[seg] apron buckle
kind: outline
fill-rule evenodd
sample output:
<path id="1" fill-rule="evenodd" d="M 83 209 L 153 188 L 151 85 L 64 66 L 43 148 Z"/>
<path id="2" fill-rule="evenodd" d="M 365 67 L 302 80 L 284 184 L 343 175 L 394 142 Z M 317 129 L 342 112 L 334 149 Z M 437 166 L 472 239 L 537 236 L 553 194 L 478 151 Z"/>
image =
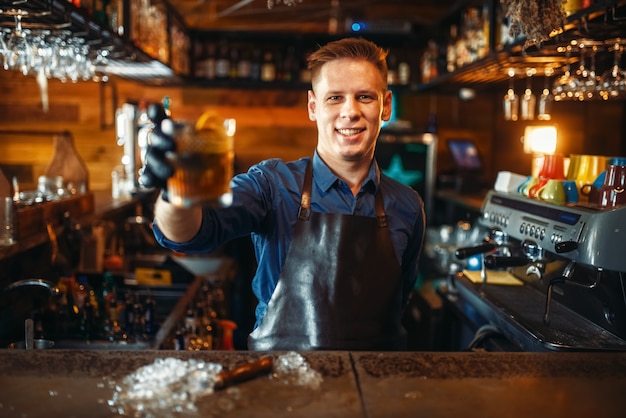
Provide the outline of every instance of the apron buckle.
<path id="1" fill-rule="evenodd" d="M 308 221 L 310 218 L 311 213 L 311 209 L 300 206 L 298 213 L 298 219 L 301 220 Z"/>

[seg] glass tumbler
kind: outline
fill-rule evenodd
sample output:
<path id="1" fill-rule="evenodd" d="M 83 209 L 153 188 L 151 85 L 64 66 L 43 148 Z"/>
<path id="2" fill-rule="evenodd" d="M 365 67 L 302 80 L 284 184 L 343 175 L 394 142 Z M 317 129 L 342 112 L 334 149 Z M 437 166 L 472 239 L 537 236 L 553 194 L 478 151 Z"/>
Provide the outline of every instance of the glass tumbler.
<path id="1" fill-rule="evenodd" d="M 196 205 L 204 206 L 223 207 L 229 206 L 232 202 L 232 196 L 230 188 L 230 182 L 234 172 L 234 143 L 235 119 L 219 119 L 213 116 L 210 121 L 205 119 L 200 123 L 195 124 L 183 122 L 175 123 L 175 139 L 176 147 L 175 151 L 167 153 L 167 157 L 174 167 L 174 173 L 167 183 L 168 198 L 173 205 L 181 207 L 190 207 Z"/>

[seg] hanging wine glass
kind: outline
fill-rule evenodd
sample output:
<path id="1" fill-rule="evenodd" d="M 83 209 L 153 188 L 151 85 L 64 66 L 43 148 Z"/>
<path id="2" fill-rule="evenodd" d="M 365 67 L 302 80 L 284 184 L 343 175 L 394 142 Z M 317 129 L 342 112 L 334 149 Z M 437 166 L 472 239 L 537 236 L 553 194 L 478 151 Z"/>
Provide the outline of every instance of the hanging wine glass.
<path id="1" fill-rule="evenodd" d="M 580 54 L 580 58 L 578 67 L 574 73 L 575 84 L 576 88 L 572 91 L 573 93 L 573 97 L 578 100 L 584 100 L 584 96 L 582 90 L 583 81 L 587 78 L 588 74 L 588 70 L 585 65 L 585 45 L 582 40 L 573 40 L 572 43 L 574 45 L 578 48 Z"/>
<path id="2" fill-rule="evenodd" d="M 546 121 L 551 119 L 551 113 L 552 103 L 554 98 L 549 87 L 550 85 L 550 77 L 554 74 L 554 69 L 551 67 L 546 67 L 544 71 L 544 87 L 540 96 L 538 103 L 538 108 L 537 119 L 540 120 Z"/>
<path id="3" fill-rule="evenodd" d="M 557 101 L 565 100 L 574 98 L 574 93 L 578 90 L 577 78 L 572 75 L 570 62 L 571 58 L 571 44 L 564 48 L 559 48 L 559 51 L 565 52 L 566 58 L 566 65 L 564 74 L 556 80 L 552 91 L 554 96 L 554 100 Z"/>
<path id="4" fill-rule="evenodd" d="M 109 58 L 111 54 L 111 47 L 102 47 L 97 50 L 95 59 L 92 61 L 93 67 L 93 73 L 92 80 L 97 82 L 101 81 L 105 82 L 108 81 L 108 76 L 106 73 L 106 68 L 110 61 Z"/>
<path id="5" fill-rule="evenodd" d="M 597 42 L 586 39 L 581 39 L 573 42 L 577 43 L 580 53 L 580 61 L 578 69 L 576 71 L 576 81 L 577 89 L 574 93 L 574 97 L 580 101 L 590 99 L 592 99 L 596 92 L 598 82 L 595 69 L 595 58 L 597 51 Z M 590 62 L 589 68 L 586 64 L 587 55 L 589 56 Z"/>
<path id="6" fill-rule="evenodd" d="M 5 70 L 9 69 L 8 68 L 8 63 L 7 58 L 9 53 L 6 41 L 6 38 L 8 38 L 10 31 L 8 28 L 0 28 L 0 56 L 2 59 L 2 65 Z"/>
<path id="7" fill-rule="evenodd" d="M 602 76 L 599 85 L 599 95 L 605 100 L 612 98 L 616 98 L 626 93 L 626 71 L 620 67 L 620 62 L 624 47 L 625 40 L 621 39 L 614 39 L 609 42 L 613 45 L 609 49 L 613 51 L 614 59 L 612 67 L 605 72 Z"/>
<path id="8" fill-rule="evenodd" d="M 527 85 L 523 95 L 521 99 L 520 110 L 522 120 L 533 120 L 535 111 L 536 101 L 536 97 L 534 93 L 533 95 L 531 81 L 532 77 L 536 72 L 536 68 L 530 68 L 526 70 L 527 81 Z"/>
<path id="9" fill-rule="evenodd" d="M 504 112 L 504 116 L 505 120 L 510 121 L 518 121 L 519 96 L 514 92 L 514 86 L 513 82 L 515 74 L 515 69 L 508 69 L 509 81 L 509 87 L 505 95 L 503 100 Z"/>
<path id="10" fill-rule="evenodd" d="M 54 77 L 65 83 L 70 78 L 69 74 L 71 73 L 72 69 L 71 57 L 72 53 L 71 35 L 64 34 L 58 38 L 55 47 L 55 68 Z"/>
<path id="11" fill-rule="evenodd" d="M 581 88 L 585 99 L 593 99 L 596 94 L 598 89 L 599 79 L 596 73 L 596 57 L 598 46 L 596 42 L 595 42 L 588 46 L 590 50 L 590 66 L 587 75 L 587 77 L 582 80 Z"/>
<path id="12" fill-rule="evenodd" d="M 29 31 L 22 29 L 22 16 L 28 13 L 17 10 L 15 13 L 15 27 L 10 36 L 7 43 L 8 57 L 8 64 L 9 68 L 21 71 L 26 76 L 30 70 L 30 62 L 32 50 L 31 46 L 27 37 Z"/>
<path id="13" fill-rule="evenodd" d="M 85 42 L 84 38 L 72 37 L 67 40 L 67 48 L 65 56 L 65 69 L 67 76 L 71 82 L 76 82 L 82 77 L 81 70 L 82 63 L 86 59 L 86 55 L 82 54 L 87 54 Z"/>
<path id="14" fill-rule="evenodd" d="M 68 31 L 62 31 L 55 31 L 49 36 L 47 41 L 50 49 L 50 56 L 48 60 L 48 66 L 47 70 L 49 77 L 53 77 L 62 80 L 66 79 L 64 58 L 63 57 L 65 53 L 65 39 L 72 34 Z"/>
<path id="15" fill-rule="evenodd" d="M 31 47 L 30 65 L 32 72 L 38 74 L 41 72 L 46 75 L 46 67 L 48 66 L 49 56 L 50 55 L 49 46 L 47 42 L 47 37 L 51 32 L 48 30 L 38 30 L 32 32 L 30 41 Z"/>

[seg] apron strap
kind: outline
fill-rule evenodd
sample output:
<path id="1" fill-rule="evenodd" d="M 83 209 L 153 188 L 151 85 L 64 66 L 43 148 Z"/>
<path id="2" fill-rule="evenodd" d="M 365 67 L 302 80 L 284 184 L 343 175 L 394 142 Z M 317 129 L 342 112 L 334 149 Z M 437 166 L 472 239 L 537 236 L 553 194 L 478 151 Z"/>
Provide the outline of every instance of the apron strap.
<path id="1" fill-rule="evenodd" d="M 387 216 L 384 209 L 384 203 L 383 194 L 380 185 L 378 186 L 375 196 L 375 207 L 376 211 L 377 223 L 379 228 L 388 228 Z"/>
<path id="2" fill-rule="evenodd" d="M 312 157 L 308 162 L 305 173 L 304 182 L 302 192 L 301 203 L 298 214 L 298 219 L 301 220 L 308 221 L 310 217 L 311 209 L 310 210 L 311 204 L 312 178 Z"/>
<path id="3" fill-rule="evenodd" d="M 308 161 L 306 168 L 300 206 L 298 213 L 298 220 L 308 221 L 310 217 L 311 209 L 312 175 L 313 176 L 312 162 L 313 158 Z M 387 228 L 388 226 L 387 216 L 384 209 L 384 200 L 382 191 L 379 185 L 375 194 L 375 206 L 378 228 Z M 378 166 L 376 166 L 377 170 L 378 172 Z"/>

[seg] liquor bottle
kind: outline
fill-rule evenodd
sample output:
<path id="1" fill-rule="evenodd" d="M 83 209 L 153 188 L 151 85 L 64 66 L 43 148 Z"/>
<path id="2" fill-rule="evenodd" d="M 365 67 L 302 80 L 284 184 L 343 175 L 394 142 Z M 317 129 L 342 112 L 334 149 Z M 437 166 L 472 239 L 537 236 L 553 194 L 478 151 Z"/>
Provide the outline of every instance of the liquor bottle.
<path id="1" fill-rule="evenodd" d="M 197 332 L 197 319 L 191 306 L 187 309 L 184 321 L 184 326 L 187 334 L 195 335 Z"/>
<path id="2" fill-rule="evenodd" d="M 397 57 L 393 54 L 389 54 L 387 58 L 388 69 L 387 80 L 388 85 L 395 85 L 399 84 L 398 68 Z"/>
<path id="3" fill-rule="evenodd" d="M 230 59 L 228 51 L 228 45 L 223 41 L 219 47 L 218 54 L 216 60 L 216 67 L 215 78 L 220 79 L 225 79 L 229 78 L 230 74 Z"/>
<path id="4" fill-rule="evenodd" d="M 196 77 L 211 80 L 215 79 L 216 75 L 216 45 L 211 42 L 206 45 L 205 51 L 201 55 L 198 60 L 196 67 Z"/>
<path id="5" fill-rule="evenodd" d="M 453 72 L 456 70 L 457 58 L 457 44 L 458 29 L 457 25 L 453 24 L 450 28 L 450 37 L 449 37 L 446 49 L 446 68 L 447 72 Z"/>
<path id="6" fill-rule="evenodd" d="M 174 346 L 174 350 L 178 350 L 179 351 L 184 350 L 186 349 L 183 329 L 179 328 L 175 331 L 175 335 L 173 339 Z"/>
<path id="7" fill-rule="evenodd" d="M 238 69 L 239 57 L 239 53 L 238 49 L 234 46 L 232 46 L 229 50 L 229 78 L 232 79 L 237 79 L 238 77 Z"/>
<path id="8" fill-rule="evenodd" d="M 301 58 L 299 77 L 300 82 L 306 83 L 310 83 L 311 81 L 311 72 L 309 68 L 308 70 L 308 63 L 307 61 L 308 57 L 311 52 L 309 50 L 308 52 L 304 54 Z"/>
<path id="9" fill-rule="evenodd" d="M 133 311 L 133 334 L 135 338 L 142 338 L 145 336 L 144 331 L 144 308 L 140 301 L 138 297 L 137 297 L 132 307 Z"/>
<path id="10" fill-rule="evenodd" d="M 241 52 L 237 65 L 237 75 L 240 80 L 249 80 L 252 76 L 252 65 L 250 51 L 248 48 L 244 48 Z"/>
<path id="11" fill-rule="evenodd" d="M 76 6 L 77 2 L 80 5 L 76 7 L 80 7 L 83 10 L 87 12 L 87 15 L 92 16 L 93 16 L 94 6 L 95 0 L 79 0 L 78 2 L 74 1 L 69 1 L 67 2 L 72 3 Z"/>
<path id="12" fill-rule="evenodd" d="M 109 1 L 111 0 L 96 0 L 93 13 L 94 21 L 103 27 L 108 27 L 109 23 L 108 11 Z"/>
<path id="13" fill-rule="evenodd" d="M 276 66 L 273 55 L 271 51 L 265 51 L 263 62 L 261 68 L 261 81 L 267 82 L 276 81 Z"/>
<path id="14" fill-rule="evenodd" d="M 568 0 L 563 3 L 563 8 L 567 16 L 569 16 L 575 13 L 583 8 L 585 6 L 583 5 L 584 1 L 582 0 Z"/>
<path id="15" fill-rule="evenodd" d="M 262 57 L 260 49 L 253 49 L 252 56 L 250 64 L 250 79 L 253 81 L 260 81 L 261 77 Z"/>
<path id="16" fill-rule="evenodd" d="M 124 311 L 124 332 L 128 335 L 132 335 L 135 321 L 134 314 L 135 313 L 134 308 L 134 298 L 132 294 L 128 293 L 125 298 Z"/>
<path id="17" fill-rule="evenodd" d="M 462 29 L 463 27 L 463 37 L 466 41 L 467 45 L 468 55 L 466 64 L 474 62 L 478 59 L 479 50 L 480 50 L 482 27 L 479 21 L 479 13 L 478 9 L 474 7 L 469 7 L 464 15 Z"/>
<path id="18" fill-rule="evenodd" d="M 289 46 L 283 64 L 282 72 L 281 81 L 290 82 L 294 81 L 296 79 L 296 75 L 298 71 L 298 65 L 294 48 L 293 46 Z"/>
<path id="19" fill-rule="evenodd" d="M 480 19 L 479 42 L 478 59 L 483 58 L 489 54 L 490 46 L 490 28 L 491 22 L 490 7 L 488 3 L 485 3 L 482 8 Z"/>
<path id="20" fill-rule="evenodd" d="M 410 84 L 411 78 L 411 68 L 409 62 L 406 60 L 401 60 L 398 65 L 398 78 L 399 84 L 403 85 L 407 85 Z"/>
<path id="21" fill-rule="evenodd" d="M 149 294 L 144 303 L 144 313 L 143 311 L 144 319 L 144 330 L 147 335 L 152 335 L 156 333 L 158 328 L 156 317 L 156 304 L 153 298 Z"/>
<path id="22" fill-rule="evenodd" d="M 437 56 L 438 50 L 436 42 L 433 40 L 429 40 L 427 49 L 422 56 L 421 65 L 422 83 L 428 83 L 438 76 Z"/>
<path id="23" fill-rule="evenodd" d="M 124 0 L 112 0 L 109 7 L 109 24 L 114 33 L 120 36 L 124 35 L 125 22 L 124 9 Z"/>

